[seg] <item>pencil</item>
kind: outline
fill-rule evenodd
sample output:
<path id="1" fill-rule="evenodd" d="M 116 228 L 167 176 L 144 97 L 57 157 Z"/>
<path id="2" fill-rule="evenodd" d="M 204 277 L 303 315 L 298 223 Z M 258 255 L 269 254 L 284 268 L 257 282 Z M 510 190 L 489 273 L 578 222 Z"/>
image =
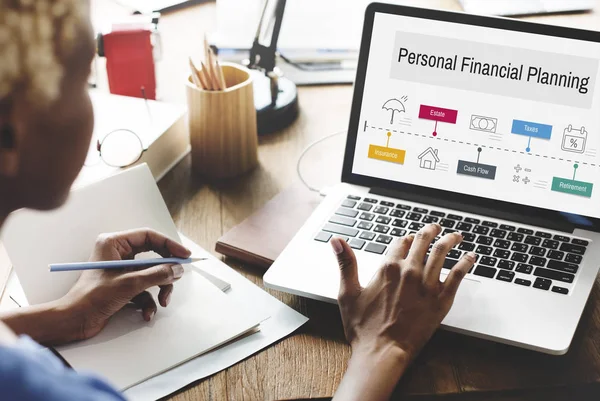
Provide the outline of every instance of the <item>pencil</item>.
<path id="1" fill-rule="evenodd" d="M 202 83 L 200 79 L 200 77 L 196 68 L 190 56 L 189 58 L 189 64 L 191 71 L 191 77 L 193 82 L 198 88 L 202 89 L 206 89 Z"/>
<path id="2" fill-rule="evenodd" d="M 207 60 L 209 67 L 209 72 L 211 77 L 213 81 L 213 87 L 214 85 L 216 90 L 222 90 L 217 74 L 215 64 L 215 59 L 214 54 L 210 48 L 208 49 L 208 53 L 209 59 Z"/>
<path id="3" fill-rule="evenodd" d="M 141 259 L 127 260 L 109 261 L 91 262 L 73 263 L 51 264 L 49 266 L 50 272 L 71 271 L 106 269 L 144 268 L 165 264 L 189 264 L 208 259 L 206 258 L 189 258 L 185 259 L 181 258 L 156 258 L 154 259 Z"/>
<path id="4" fill-rule="evenodd" d="M 225 90 L 227 88 L 226 83 L 224 77 L 223 71 L 217 58 L 215 61 L 216 65 L 217 75 L 218 73 L 218 78 L 220 82 L 221 90 Z"/>
<path id="5" fill-rule="evenodd" d="M 204 79 L 206 80 L 207 84 L 209 90 L 213 90 L 217 89 L 211 77 L 211 76 L 210 72 L 208 68 L 204 63 L 205 62 L 201 62 L 202 69 L 200 73 L 204 74 Z"/>

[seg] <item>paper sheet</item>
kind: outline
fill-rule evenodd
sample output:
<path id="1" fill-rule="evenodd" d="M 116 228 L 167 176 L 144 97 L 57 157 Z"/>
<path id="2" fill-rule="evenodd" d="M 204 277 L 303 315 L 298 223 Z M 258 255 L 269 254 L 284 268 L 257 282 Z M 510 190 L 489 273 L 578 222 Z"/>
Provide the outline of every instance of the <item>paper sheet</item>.
<path id="1" fill-rule="evenodd" d="M 117 388 L 123 390 L 228 342 L 255 327 L 269 316 L 262 311 L 251 309 L 225 294 L 203 277 L 188 267 L 185 274 L 175 285 L 171 303 L 167 308 L 160 307 L 152 321 L 146 323 L 134 306 L 126 307 L 116 314 L 99 334 L 92 339 L 56 348 L 75 370 L 92 371 L 109 381 Z M 157 298 L 157 288 L 149 291 Z"/>
<path id="2" fill-rule="evenodd" d="M 246 302 L 251 299 L 253 308 L 271 316 L 268 320 L 261 323 L 260 331 L 183 364 L 162 374 L 137 385 L 125 391 L 125 396 L 132 401 L 144 401 L 162 398 L 197 380 L 205 378 L 233 365 L 261 350 L 293 332 L 306 323 L 308 319 L 270 295 L 194 243 L 188 238 L 179 233 L 184 245 L 190 248 L 194 255 L 205 256 L 211 259 L 202 266 L 207 272 L 231 284 L 231 288 L 226 294 L 237 301 Z"/>

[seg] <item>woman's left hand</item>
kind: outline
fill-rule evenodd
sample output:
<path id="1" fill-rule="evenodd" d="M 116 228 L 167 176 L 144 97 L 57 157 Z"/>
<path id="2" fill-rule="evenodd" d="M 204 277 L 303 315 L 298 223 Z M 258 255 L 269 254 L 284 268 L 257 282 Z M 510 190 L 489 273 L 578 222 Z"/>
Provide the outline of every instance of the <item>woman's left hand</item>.
<path id="1" fill-rule="evenodd" d="M 131 301 L 140 309 L 145 320 L 149 322 L 157 311 L 157 304 L 147 289 L 156 286 L 160 287 L 158 301 L 162 307 L 168 307 L 173 290 L 173 283 L 183 276 L 184 270 L 182 266 L 165 264 L 141 270 L 118 271 L 114 270 L 97 270 L 85 271 L 67 295 L 60 300 L 78 321 L 79 331 L 76 339 L 86 339 L 94 336 L 102 330 L 112 316 Z M 99 261 L 133 259 L 137 253 L 153 251 L 164 257 L 173 257 L 188 258 L 191 253 L 187 248 L 155 231 L 147 229 L 140 229 L 124 232 L 101 235 L 98 239 L 89 261 Z"/>

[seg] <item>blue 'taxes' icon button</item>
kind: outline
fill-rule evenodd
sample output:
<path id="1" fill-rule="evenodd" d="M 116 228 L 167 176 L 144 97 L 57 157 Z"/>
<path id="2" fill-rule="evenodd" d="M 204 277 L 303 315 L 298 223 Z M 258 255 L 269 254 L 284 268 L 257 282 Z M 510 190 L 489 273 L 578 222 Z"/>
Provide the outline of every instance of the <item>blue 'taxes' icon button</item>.
<path id="1" fill-rule="evenodd" d="M 515 134 L 545 139 L 551 139 L 552 127 L 553 126 L 544 124 L 538 123 L 519 120 L 513 120 L 512 128 L 511 132 Z"/>

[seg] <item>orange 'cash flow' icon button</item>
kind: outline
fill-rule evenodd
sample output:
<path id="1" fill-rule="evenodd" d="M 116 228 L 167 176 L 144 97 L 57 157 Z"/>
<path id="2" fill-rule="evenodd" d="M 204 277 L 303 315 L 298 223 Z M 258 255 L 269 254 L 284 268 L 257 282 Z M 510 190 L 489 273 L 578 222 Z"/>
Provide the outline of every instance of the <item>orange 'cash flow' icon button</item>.
<path id="1" fill-rule="evenodd" d="M 405 150 L 386 147 L 374 145 L 370 145 L 369 148 L 368 157 L 374 159 L 401 164 L 404 164 L 406 152 Z"/>

